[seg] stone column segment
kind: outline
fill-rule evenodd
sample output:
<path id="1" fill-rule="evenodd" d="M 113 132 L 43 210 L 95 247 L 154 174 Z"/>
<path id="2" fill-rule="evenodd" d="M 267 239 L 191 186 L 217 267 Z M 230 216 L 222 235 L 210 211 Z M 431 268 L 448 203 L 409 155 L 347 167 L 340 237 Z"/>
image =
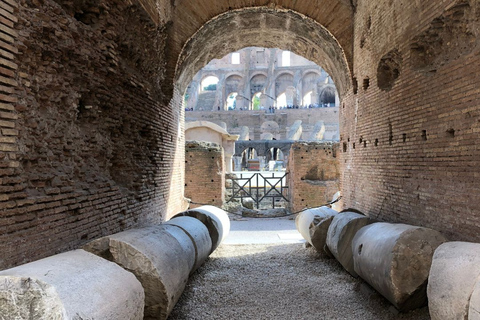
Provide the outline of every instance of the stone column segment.
<path id="1" fill-rule="evenodd" d="M 326 246 L 326 240 L 329 227 L 335 216 L 339 213 L 325 205 L 321 207 L 309 209 L 300 213 L 295 219 L 296 227 L 305 240 L 313 246 L 317 251 L 323 255 L 330 256 L 330 252 Z"/>
<path id="2" fill-rule="evenodd" d="M 201 221 L 207 228 L 209 232 L 212 242 L 212 249 L 210 253 L 214 251 L 226 237 L 230 230 L 230 221 L 227 213 L 223 210 L 214 206 L 207 205 L 192 209 L 188 210 L 175 215 L 172 219 L 179 216 L 189 216 L 197 219 Z"/>
<path id="3" fill-rule="evenodd" d="M 480 320 L 480 278 L 478 279 L 477 279 L 475 287 L 470 298 L 469 308 L 468 317 L 469 320 Z"/>
<path id="4" fill-rule="evenodd" d="M 436 248 L 447 240 L 439 232 L 434 230 L 410 225 L 379 222 L 364 227 L 357 232 L 352 243 L 354 266 L 355 272 L 386 298 L 400 311 L 409 311 L 423 306 L 427 303 L 426 288 L 433 255 Z"/>
<path id="5" fill-rule="evenodd" d="M 212 250 L 212 243 L 207 227 L 200 221 L 192 217 L 184 216 L 179 216 L 165 223 L 166 224 L 176 226 L 190 238 L 194 249 L 194 253 L 195 261 L 191 269 L 191 273 L 198 269 L 206 260 Z"/>
<path id="6" fill-rule="evenodd" d="M 134 275 L 115 264 L 83 250 L 76 250 L 53 256 L 0 272 L 0 319 L 60 319 L 65 320 L 72 319 L 139 320 L 143 319 L 144 303 L 144 291 L 140 283 Z"/>
<path id="7" fill-rule="evenodd" d="M 373 222 L 371 219 L 364 215 L 356 212 L 348 211 L 344 211 L 335 216 L 328 230 L 326 242 L 329 249 L 333 255 L 350 274 L 355 277 L 358 276 L 354 269 L 352 246 L 352 240 L 359 229 Z"/>
<path id="8" fill-rule="evenodd" d="M 430 315 L 432 320 L 441 320 L 448 319 L 450 320 L 479 319 L 480 299 L 479 293 L 480 271 L 480 244 L 476 243 L 460 242 L 448 242 L 439 246 L 434 254 L 431 268 L 428 280 L 427 292 Z"/>
<path id="9" fill-rule="evenodd" d="M 173 234 L 178 231 L 176 226 L 163 224 L 139 229 L 133 229 L 95 240 L 83 248 L 103 256 L 110 256 L 113 261 L 135 275 L 142 285 L 145 291 L 145 318 L 166 320 L 183 291 L 191 269 L 191 253 L 185 251 L 185 244 L 181 244 Z M 184 237 L 187 243 L 191 242 L 190 238 Z M 107 242 L 109 247 L 104 248 Z M 104 254 L 107 250 L 110 254 Z"/>

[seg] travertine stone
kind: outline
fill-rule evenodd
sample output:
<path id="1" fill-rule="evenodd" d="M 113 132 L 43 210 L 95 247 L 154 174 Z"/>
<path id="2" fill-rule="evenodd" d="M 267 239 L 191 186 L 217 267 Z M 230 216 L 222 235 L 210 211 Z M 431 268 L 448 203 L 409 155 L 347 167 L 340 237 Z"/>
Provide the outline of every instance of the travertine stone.
<path id="1" fill-rule="evenodd" d="M 230 228 L 230 221 L 228 216 L 225 211 L 219 208 L 207 205 L 192 209 L 180 213 L 174 216 L 174 218 L 180 216 L 188 216 L 193 217 L 201 221 L 207 228 L 209 232 L 211 238 L 212 244 L 212 248 L 210 253 L 214 251 L 223 240 L 225 239 L 229 232 Z"/>
<path id="2" fill-rule="evenodd" d="M 428 280 L 427 292 L 430 315 L 432 320 L 442 320 L 447 319 L 452 320 L 475 319 L 478 314 L 479 304 L 478 283 L 480 280 L 480 244 L 463 242 L 447 242 L 438 247 L 433 257 L 432 264 Z M 469 310 L 475 311 L 477 309 L 470 317 Z"/>
<path id="3" fill-rule="evenodd" d="M 115 264 L 83 250 L 75 250 L 50 257 L 0 272 L 0 319 L 56 319 L 68 320 L 72 319 L 139 320 L 143 319 L 144 297 L 144 292 L 141 285 L 134 275 Z"/>
<path id="4" fill-rule="evenodd" d="M 108 236 L 110 254 L 114 262 L 133 273 L 141 283 L 145 291 L 145 319 L 166 319 L 183 291 L 189 275 L 192 258 L 178 239 L 171 234 L 169 230 L 177 231 L 178 227 L 171 225 L 160 225 L 130 230 Z M 95 246 L 91 244 L 84 249 L 88 249 Z M 93 241 L 104 242 L 104 238 Z M 185 237 L 185 241 L 192 241 Z"/>
<path id="5" fill-rule="evenodd" d="M 314 208 L 301 212 L 296 218 L 296 229 L 302 234 L 303 238 L 309 242 L 319 253 L 326 254 L 325 250 L 326 244 L 328 229 L 334 217 L 337 213 L 336 211 L 324 206 L 325 207 Z"/>
<path id="6" fill-rule="evenodd" d="M 381 223 L 368 224 L 357 232 L 353 240 L 352 245 L 355 272 L 385 297 L 399 310 L 406 311 L 421 307 L 427 303 L 426 290 L 426 285 L 433 255 L 436 248 L 446 240 L 439 232 L 431 229 L 403 224 Z"/>
<path id="7" fill-rule="evenodd" d="M 195 245 L 191 237 L 181 228 L 172 224 L 166 223 L 164 223 L 168 226 L 164 230 L 175 238 L 179 243 L 184 251 L 186 260 L 188 261 L 188 266 L 191 271 L 195 268 L 196 260 L 196 250 Z M 207 236 L 208 238 L 208 231 Z"/>
<path id="8" fill-rule="evenodd" d="M 476 284 L 473 292 L 470 298 L 469 309 L 468 316 L 468 320 L 480 320 L 480 277 L 478 278 L 477 279 Z"/>
<path id="9" fill-rule="evenodd" d="M 184 216 L 176 217 L 165 223 L 166 224 L 172 225 L 177 227 L 189 237 L 193 246 L 195 259 L 194 264 L 191 269 L 191 273 L 200 267 L 205 261 L 208 257 L 212 249 L 212 242 L 208 230 L 204 224 L 200 221 L 192 217 Z"/>
<path id="10" fill-rule="evenodd" d="M 366 225 L 374 222 L 368 217 L 358 213 L 349 211 L 339 213 L 335 216 L 328 230 L 326 243 L 330 251 L 333 255 L 352 276 L 357 277 L 357 275 L 354 269 L 352 247 L 352 241 L 357 231 Z"/>

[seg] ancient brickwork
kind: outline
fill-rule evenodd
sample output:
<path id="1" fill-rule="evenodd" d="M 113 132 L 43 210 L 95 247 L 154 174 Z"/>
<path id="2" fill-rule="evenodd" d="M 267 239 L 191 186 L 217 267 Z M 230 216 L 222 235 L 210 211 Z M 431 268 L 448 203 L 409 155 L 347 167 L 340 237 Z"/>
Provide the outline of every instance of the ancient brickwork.
<path id="1" fill-rule="evenodd" d="M 338 159 L 339 145 L 331 143 L 314 143 L 316 142 L 302 143 L 298 142 L 292 145 L 289 156 L 287 170 L 289 172 L 290 212 L 297 212 L 303 209 L 317 207 L 325 204 L 331 201 L 334 195 L 339 189 L 339 173 Z"/>
<path id="2" fill-rule="evenodd" d="M 480 7 L 478 1 L 385 1 L 359 1 L 355 16 L 354 75 L 358 84 L 358 92 L 348 94 L 341 108 L 341 150 L 340 157 L 344 206 L 357 208 L 377 219 L 432 227 L 439 230 L 452 239 L 480 241 L 480 217 L 478 210 L 480 199 L 480 151 L 478 147 L 478 135 L 480 131 L 480 107 L 478 103 L 480 80 L 478 76 L 480 63 L 479 46 Z"/>
<path id="3" fill-rule="evenodd" d="M 169 214 L 180 211 L 183 189 L 180 175 L 172 175 L 171 169 L 175 156 L 181 113 L 167 106 L 168 102 L 157 85 L 163 78 L 164 66 L 161 57 L 166 42 L 162 28 L 152 23 L 141 7 L 125 5 L 122 1 L 17 1 L 1 1 L 0 9 L 1 101 L 1 170 L 0 269 L 77 247 L 89 240 L 136 226 L 161 221 Z"/>
<path id="4" fill-rule="evenodd" d="M 195 141 L 187 141 L 185 147 L 185 197 L 189 198 L 193 202 L 189 208 L 195 208 L 201 206 L 201 204 L 207 204 L 222 207 L 225 195 L 224 155 L 223 148 L 214 143 L 201 142 Z"/>

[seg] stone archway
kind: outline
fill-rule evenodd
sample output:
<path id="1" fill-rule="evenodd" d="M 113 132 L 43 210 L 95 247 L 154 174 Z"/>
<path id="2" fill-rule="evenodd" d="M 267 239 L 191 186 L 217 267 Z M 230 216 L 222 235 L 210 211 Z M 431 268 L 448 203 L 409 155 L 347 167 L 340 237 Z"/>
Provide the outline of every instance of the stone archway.
<path id="1" fill-rule="evenodd" d="M 285 50 L 289 50 L 310 60 L 322 66 L 332 76 L 341 96 L 351 87 L 351 74 L 347 54 L 349 48 L 343 48 L 331 32 L 314 20 L 292 10 L 262 7 L 254 7 L 237 10 L 233 10 L 215 17 L 203 25 L 185 44 L 177 60 L 175 79 L 175 87 L 181 91 L 189 82 L 193 78 L 194 74 L 210 61 L 215 58 L 220 58 L 231 52 L 248 46 L 269 47 L 280 47 Z M 251 28 L 250 25 L 261 26 L 261 28 Z M 242 30 L 242 37 L 237 36 Z"/>

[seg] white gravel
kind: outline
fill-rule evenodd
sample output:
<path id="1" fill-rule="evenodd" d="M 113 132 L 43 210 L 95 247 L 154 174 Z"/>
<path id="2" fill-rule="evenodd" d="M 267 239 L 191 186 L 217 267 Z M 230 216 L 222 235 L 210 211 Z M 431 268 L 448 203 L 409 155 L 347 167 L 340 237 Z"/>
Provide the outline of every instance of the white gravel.
<path id="1" fill-rule="evenodd" d="M 321 257 L 311 248 L 305 248 L 303 244 L 277 244 L 221 245 L 206 262 L 190 279 L 184 293 L 168 319 L 208 320 L 213 319 L 238 320 L 247 319 L 261 320 L 274 319 L 279 320 L 306 319 L 380 319 L 384 320 L 403 319 L 421 320 L 430 318 L 426 307 L 404 314 L 399 314 L 390 303 L 372 289 L 362 280 L 351 277 L 336 260 Z"/>

